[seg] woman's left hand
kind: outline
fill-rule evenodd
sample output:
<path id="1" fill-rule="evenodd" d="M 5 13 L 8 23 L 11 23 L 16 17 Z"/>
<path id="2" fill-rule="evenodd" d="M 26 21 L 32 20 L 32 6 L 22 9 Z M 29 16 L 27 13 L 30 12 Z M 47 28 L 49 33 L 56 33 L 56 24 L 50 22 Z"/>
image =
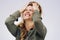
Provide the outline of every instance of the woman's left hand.
<path id="1" fill-rule="evenodd" d="M 34 10 L 38 10 L 39 11 L 38 5 L 35 3 L 33 3 L 33 6 Z"/>

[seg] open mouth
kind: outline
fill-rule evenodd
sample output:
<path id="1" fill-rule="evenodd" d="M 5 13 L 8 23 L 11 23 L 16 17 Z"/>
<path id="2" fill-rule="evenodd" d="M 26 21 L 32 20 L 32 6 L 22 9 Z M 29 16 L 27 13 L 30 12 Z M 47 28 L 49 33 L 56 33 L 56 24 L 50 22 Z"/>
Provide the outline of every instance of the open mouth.
<path id="1" fill-rule="evenodd" d="M 25 16 L 30 16 L 30 14 L 28 13 L 26 13 Z"/>

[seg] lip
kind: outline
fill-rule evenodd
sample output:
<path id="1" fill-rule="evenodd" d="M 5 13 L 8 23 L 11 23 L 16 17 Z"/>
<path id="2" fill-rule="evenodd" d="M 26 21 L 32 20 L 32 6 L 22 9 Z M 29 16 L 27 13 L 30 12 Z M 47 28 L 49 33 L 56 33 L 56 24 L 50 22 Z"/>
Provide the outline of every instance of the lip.
<path id="1" fill-rule="evenodd" d="M 25 16 L 30 16 L 30 14 L 28 13 L 26 13 Z"/>

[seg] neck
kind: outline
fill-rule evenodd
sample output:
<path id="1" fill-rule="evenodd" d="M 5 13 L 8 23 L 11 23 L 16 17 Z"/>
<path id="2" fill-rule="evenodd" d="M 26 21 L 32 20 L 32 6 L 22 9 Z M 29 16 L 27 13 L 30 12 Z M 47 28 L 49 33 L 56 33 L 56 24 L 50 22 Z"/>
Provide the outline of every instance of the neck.
<path id="1" fill-rule="evenodd" d="M 30 19 L 26 20 L 25 19 L 25 24 L 30 24 L 28 23 L 34 22 Z"/>
<path id="2" fill-rule="evenodd" d="M 25 20 L 25 26 L 28 32 L 31 28 L 33 28 L 33 21 L 31 20 Z"/>

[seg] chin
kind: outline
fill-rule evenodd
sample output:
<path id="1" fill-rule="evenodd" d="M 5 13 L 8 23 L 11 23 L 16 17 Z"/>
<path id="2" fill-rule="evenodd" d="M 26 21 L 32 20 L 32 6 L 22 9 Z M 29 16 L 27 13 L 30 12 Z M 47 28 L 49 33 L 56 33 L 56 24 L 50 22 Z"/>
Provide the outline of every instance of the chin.
<path id="1" fill-rule="evenodd" d="M 24 20 L 27 20 L 31 18 L 29 18 L 24 18 Z"/>

